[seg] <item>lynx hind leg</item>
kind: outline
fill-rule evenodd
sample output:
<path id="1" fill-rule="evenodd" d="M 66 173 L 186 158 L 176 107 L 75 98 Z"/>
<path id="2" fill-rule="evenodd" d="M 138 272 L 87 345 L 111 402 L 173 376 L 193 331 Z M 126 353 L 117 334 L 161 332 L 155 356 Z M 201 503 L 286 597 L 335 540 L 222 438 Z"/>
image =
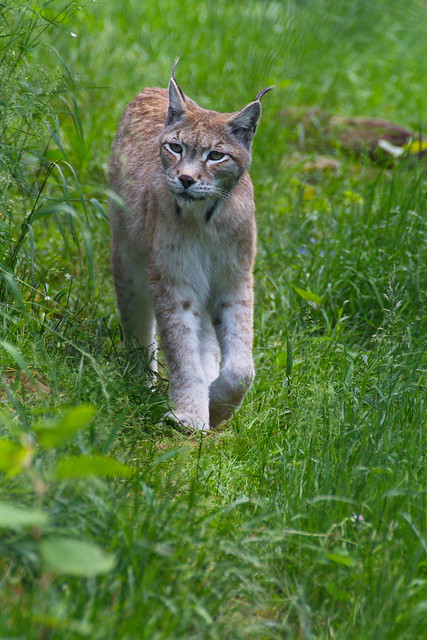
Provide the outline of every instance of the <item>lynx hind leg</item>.
<path id="1" fill-rule="evenodd" d="M 149 367 L 152 372 L 157 372 L 157 348 L 155 315 L 143 265 L 132 262 L 122 247 L 114 246 L 113 242 L 112 259 L 112 269 L 120 318 L 124 336 L 125 345 L 130 348 L 134 342 L 145 349 Z M 145 363 L 142 357 L 139 363 L 141 368 Z"/>

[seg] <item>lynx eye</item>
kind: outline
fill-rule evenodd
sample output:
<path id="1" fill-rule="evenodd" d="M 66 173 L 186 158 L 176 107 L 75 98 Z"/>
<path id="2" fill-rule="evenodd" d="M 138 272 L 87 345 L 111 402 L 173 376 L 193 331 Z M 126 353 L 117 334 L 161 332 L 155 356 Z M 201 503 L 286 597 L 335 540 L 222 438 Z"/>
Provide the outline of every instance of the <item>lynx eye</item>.
<path id="1" fill-rule="evenodd" d="M 180 144 L 176 143 L 167 143 L 166 146 L 169 150 L 176 154 L 181 154 L 183 150 L 182 146 Z"/>
<path id="2" fill-rule="evenodd" d="M 225 159 L 226 155 L 226 154 L 223 153 L 218 151 L 213 150 L 208 154 L 207 159 L 213 161 L 219 161 Z"/>

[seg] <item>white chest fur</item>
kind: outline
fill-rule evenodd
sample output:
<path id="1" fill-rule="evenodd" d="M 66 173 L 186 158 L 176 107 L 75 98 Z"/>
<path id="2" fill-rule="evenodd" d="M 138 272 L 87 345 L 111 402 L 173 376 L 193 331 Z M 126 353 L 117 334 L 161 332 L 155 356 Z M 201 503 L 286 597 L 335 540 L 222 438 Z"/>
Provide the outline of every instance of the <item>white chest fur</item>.
<path id="1" fill-rule="evenodd" d="M 169 276 L 174 285 L 190 289 L 197 297 L 201 304 L 206 304 L 221 291 L 225 296 L 238 274 L 236 248 L 233 243 L 225 242 L 216 223 L 216 216 L 221 215 L 221 204 L 210 220 L 206 222 L 206 203 L 199 204 L 190 207 L 182 208 L 173 226 L 168 233 L 162 234 L 157 238 L 156 261 L 160 273 Z"/>

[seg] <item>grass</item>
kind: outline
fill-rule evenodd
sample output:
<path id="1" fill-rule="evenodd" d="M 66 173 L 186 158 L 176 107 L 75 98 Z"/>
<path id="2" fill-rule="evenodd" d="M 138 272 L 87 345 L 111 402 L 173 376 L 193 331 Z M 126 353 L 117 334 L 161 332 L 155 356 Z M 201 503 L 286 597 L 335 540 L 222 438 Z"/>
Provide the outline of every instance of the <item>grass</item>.
<path id="1" fill-rule="evenodd" d="M 6 1 L 0 9 L 1 80 L 0 201 L 1 336 L 0 489 L 0 637 L 33 639 L 266 640 L 274 639 L 419 640 L 427 625 L 426 440 L 427 231 L 425 161 L 407 158 L 379 167 L 367 157 L 351 157 L 321 138 L 308 139 L 299 125 L 288 118 L 289 109 L 316 106 L 333 114 L 379 117 L 422 131 L 425 127 L 425 3 L 418 1 L 334 2 L 307 1 L 144 3 L 135 1 L 77 4 Z M 107 179 L 108 152 L 124 105 L 144 86 L 166 86 L 175 55 L 181 55 L 177 78 L 185 91 L 204 106 L 226 111 L 241 107 L 270 83 L 277 88 L 264 99 L 264 113 L 254 144 L 252 175 L 256 191 L 259 237 L 256 273 L 256 381 L 242 408 L 221 432 L 192 439 L 157 426 L 166 405 L 166 381 L 152 393 L 123 353 L 108 264 Z M 306 162 L 333 153 L 336 170 L 309 169 Z"/>

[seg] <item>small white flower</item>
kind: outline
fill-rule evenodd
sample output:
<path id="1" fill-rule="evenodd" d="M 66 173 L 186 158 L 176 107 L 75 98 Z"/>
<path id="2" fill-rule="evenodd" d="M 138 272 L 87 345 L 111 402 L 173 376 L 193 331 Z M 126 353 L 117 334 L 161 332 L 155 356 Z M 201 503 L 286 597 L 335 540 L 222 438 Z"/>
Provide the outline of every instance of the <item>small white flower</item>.
<path id="1" fill-rule="evenodd" d="M 49 296 L 45 296 L 45 301 L 49 301 L 53 299 Z"/>
<path id="2" fill-rule="evenodd" d="M 355 522 L 364 522 L 364 516 L 361 514 L 353 514 L 353 516 L 352 517 Z"/>
<path id="3" fill-rule="evenodd" d="M 65 275 L 65 279 L 67 280 L 71 280 L 72 278 L 71 274 L 70 273 L 66 273 Z"/>
<path id="4" fill-rule="evenodd" d="M 75 38 L 76 36 L 77 38 L 77 34 L 73 32 L 70 32 L 71 37 Z"/>

